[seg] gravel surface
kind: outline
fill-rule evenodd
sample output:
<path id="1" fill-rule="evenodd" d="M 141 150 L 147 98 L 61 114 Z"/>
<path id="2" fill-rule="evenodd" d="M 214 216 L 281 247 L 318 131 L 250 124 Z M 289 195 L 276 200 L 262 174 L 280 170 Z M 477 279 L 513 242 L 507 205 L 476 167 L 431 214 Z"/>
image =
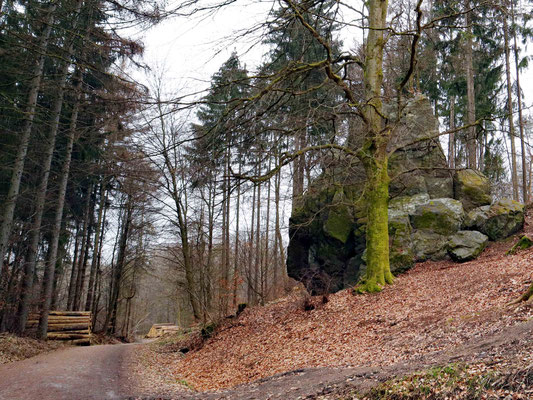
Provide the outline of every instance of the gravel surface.
<path id="1" fill-rule="evenodd" d="M 137 345 L 101 345 L 103 346 L 75 347 L 41 355 L 21 361 L 0 365 L 0 400 L 90 400 L 123 399 L 128 394 L 127 365 L 125 361 L 132 353 L 136 351 Z"/>

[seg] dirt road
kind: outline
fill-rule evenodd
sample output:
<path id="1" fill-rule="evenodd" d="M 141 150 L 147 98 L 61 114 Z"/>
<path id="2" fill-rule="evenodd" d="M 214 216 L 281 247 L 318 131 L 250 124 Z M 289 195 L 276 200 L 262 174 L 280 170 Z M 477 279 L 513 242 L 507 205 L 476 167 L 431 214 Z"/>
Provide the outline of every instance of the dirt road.
<path id="1" fill-rule="evenodd" d="M 136 345 L 103 345 L 87 347 L 75 347 L 37 356 L 23 361 L 5 364 L 0 366 L 0 400 L 92 400 L 121 399 L 126 397 L 123 388 L 128 379 L 123 379 L 126 372 L 128 353 L 135 351 Z"/>

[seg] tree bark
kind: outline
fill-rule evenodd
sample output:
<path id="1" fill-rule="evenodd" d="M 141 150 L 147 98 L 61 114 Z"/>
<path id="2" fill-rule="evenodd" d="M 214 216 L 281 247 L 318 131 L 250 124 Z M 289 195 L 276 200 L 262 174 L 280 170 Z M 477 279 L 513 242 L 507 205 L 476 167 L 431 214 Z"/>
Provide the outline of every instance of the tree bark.
<path id="1" fill-rule="evenodd" d="M 470 125 L 467 131 L 467 153 L 468 158 L 467 162 L 468 168 L 474 169 L 478 169 L 477 163 L 476 126 L 474 126 L 476 120 L 475 99 L 474 73 L 473 60 L 473 41 L 472 18 L 472 11 L 467 11 L 466 13 L 467 37 L 465 45 L 465 60 L 467 88 L 467 125 Z M 466 10 L 469 10 L 471 6 L 471 0 L 465 0 L 465 6 Z"/>
<path id="2" fill-rule="evenodd" d="M 520 79 L 519 56 L 516 29 L 513 29 L 514 53 L 516 76 L 516 83 L 517 99 L 519 123 L 520 134 L 521 150 L 522 174 L 522 186 L 523 200 L 524 204 L 528 203 L 530 198 L 529 194 L 527 176 L 527 172 L 526 150 L 524 128 L 522 97 Z M 511 12 L 513 25 L 515 25 L 514 3 L 511 0 Z"/>
<path id="3" fill-rule="evenodd" d="M 103 217 L 103 212 L 106 206 L 107 198 L 106 182 L 106 178 L 104 177 L 101 184 L 100 191 L 100 201 L 94 239 L 93 253 L 91 261 L 90 275 L 89 279 L 87 296 L 85 306 L 85 311 L 90 311 L 92 306 L 92 302 L 94 294 L 95 288 L 95 280 L 97 268 L 98 255 L 100 250 L 99 246 L 100 242 L 100 233 L 102 229 Z"/>
<path id="4" fill-rule="evenodd" d="M 450 96 L 450 105 L 449 126 L 450 132 L 448 140 L 449 140 L 448 147 L 448 160 L 450 169 L 455 169 L 456 148 L 455 147 L 455 135 L 454 131 L 455 127 L 455 96 Z"/>
<path id="5" fill-rule="evenodd" d="M 518 186 L 517 169 L 516 157 L 515 136 L 513 112 L 512 90 L 512 86 L 510 62 L 510 50 L 509 35 L 508 18 L 505 12 L 502 14 L 504 33 L 505 59 L 506 65 L 507 93 L 507 107 L 509 127 L 509 134 L 511 149 L 511 171 L 513 195 L 513 199 L 517 201 L 519 200 Z"/>

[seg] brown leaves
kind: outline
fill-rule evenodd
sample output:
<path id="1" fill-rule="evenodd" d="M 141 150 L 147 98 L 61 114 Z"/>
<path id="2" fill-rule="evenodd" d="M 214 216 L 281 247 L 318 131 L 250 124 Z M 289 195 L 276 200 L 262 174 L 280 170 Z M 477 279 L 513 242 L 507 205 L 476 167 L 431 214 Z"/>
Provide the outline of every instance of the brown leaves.
<path id="1" fill-rule="evenodd" d="M 185 356 L 174 354 L 172 360 L 167 360 L 175 381 L 185 381 L 199 390 L 213 390 L 230 387 L 280 373 L 301 368 L 328 366 L 341 366 L 386 365 L 453 348 L 470 339 L 495 332 L 531 316 L 531 307 L 505 308 L 506 304 L 528 288 L 527 282 L 531 281 L 533 250 L 527 250 L 512 256 L 504 256 L 509 243 L 493 243 L 478 260 L 462 264 L 456 264 L 449 261 L 420 263 L 408 273 L 397 278 L 396 283 L 377 294 L 354 296 L 347 290 L 331 295 L 328 302 L 308 311 L 303 310 L 298 299 L 289 297 L 263 307 L 246 309 L 239 317 L 237 326 L 223 328 L 217 336 L 208 340 L 204 347 Z"/>

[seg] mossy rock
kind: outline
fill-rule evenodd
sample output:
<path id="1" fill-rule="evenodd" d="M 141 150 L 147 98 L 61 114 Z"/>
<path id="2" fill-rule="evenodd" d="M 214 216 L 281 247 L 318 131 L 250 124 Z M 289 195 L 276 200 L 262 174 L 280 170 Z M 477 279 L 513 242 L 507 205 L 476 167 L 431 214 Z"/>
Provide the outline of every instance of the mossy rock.
<path id="1" fill-rule="evenodd" d="M 502 199 L 491 205 L 487 215 L 488 217 L 481 228 L 481 232 L 485 233 L 491 240 L 497 240 L 505 238 L 519 231 L 523 228 L 525 219 L 524 212 L 524 205 L 511 199 Z"/>
<path id="2" fill-rule="evenodd" d="M 333 198 L 333 202 L 331 206 L 328 206 L 329 210 L 327 218 L 324 224 L 324 232 L 329 236 L 338 240 L 345 245 L 354 227 L 354 218 L 350 210 L 349 202 L 342 189 L 338 189 Z"/>
<path id="3" fill-rule="evenodd" d="M 470 169 L 464 169 L 456 172 L 453 179 L 454 193 L 454 198 L 460 200 L 465 210 L 468 211 L 477 207 L 491 204 L 492 201 L 490 183 L 489 179 L 480 172 Z"/>
<path id="4" fill-rule="evenodd" d="M 436 234 L 448 236 L 458 231 L 463 223 L 464 213 L 461 202 L 448 198 L 430 200 L 427 204 L 417 206 L 415 212 L 410 215 L 412 225 L 414 229 L 430 231 L 435 232 Z"/>
<path id="5" fill-rule="evenodd" d="M 396 275 L 406 271 L 413 267 L 415 263 L 415 255 L 413 249 L 413 245 L 411 236 L 412 230 L 408 215 L 403 215 L 389 219 L 389 231 L 390 251 L 389 256 L 391 272 Z"/>
<path id="6" fill-rule="evenodd" d="M 426 186 L 428 194 L 431 198 L 453 198 L 453 180 L 450 175 L 450 177 L 438 177 L 427 176 L 425 179 Z"/>
<path id="7" fill-rule="evenodd" d="M 412 235 L 412 239 L 415 258 L 417 261 L 436 260 L 441 260 L 447 257 L 448 235 L 442 235 L 430 230 L 416 230 Z"/>
<path id="8" fill-rule="evenodd" d="M 460 231 L 451 237 L 448 243 L 448 253 L 453 260 L 457 262 L 464 262 L 476 259 L 484 249 L 488 243 L 488 237 L 482 233 L 477 231 Z"/>
<path id="9" fill-rule="evenodd" d="M 463 227 L 468 230 L 481 230 L 488 218 L 488 213 L 490 209 L 490 205 L 485 205 L 487 206 L 482 206 L 469 211 L 465 216 Z"/>
<path id="10" fill-rule="evenodd" d="M 409 196 L 401 196 L 393 198 L 389 202 L 389 220 L 391 220 L 396 216 L 407 214 L 406 215 L 414 214 L 418 206 L 423 205 L 429 203 L 430 199 L 429 195 L 426 193 L 420 193 L 415 195 Z"/>
<path id="11" fill-rule="evenodd" d="M 523 235 L 518 241 L 507 253 L 506 251 L 506 255 L 511 255 L 517 253 L 518 251 L 527 249 L 533 247 L 533 240 L 526 235 Z"/>

